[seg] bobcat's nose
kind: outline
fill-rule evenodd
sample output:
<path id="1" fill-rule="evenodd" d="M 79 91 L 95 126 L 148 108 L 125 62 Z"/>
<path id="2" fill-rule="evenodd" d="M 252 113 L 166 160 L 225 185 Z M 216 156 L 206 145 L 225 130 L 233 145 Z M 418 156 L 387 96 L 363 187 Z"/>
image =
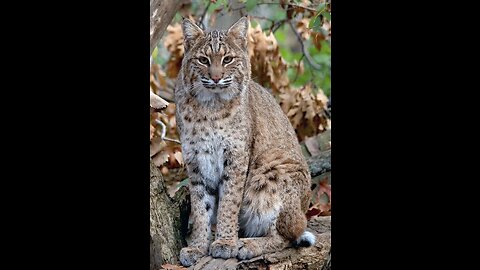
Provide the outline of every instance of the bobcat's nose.
<path id="1" fill-rule="evenodd" d="M 218 83 L 221 79 L 221 77 L 219 76 L 212 76 L 211 79 L 216 83 Z"/>

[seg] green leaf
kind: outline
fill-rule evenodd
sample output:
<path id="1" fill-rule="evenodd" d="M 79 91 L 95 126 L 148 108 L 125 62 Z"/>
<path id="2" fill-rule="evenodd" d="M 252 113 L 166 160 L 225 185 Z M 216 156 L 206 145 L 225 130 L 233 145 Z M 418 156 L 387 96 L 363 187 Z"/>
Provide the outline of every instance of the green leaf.
<path id="1" fill-rule="evenodd" d="M 328 21 L 331 21 L 331 14 L 330 13 L 325 11 L 322 15 L 326 18 L 327 18 Z"/>
<path id="2" fill-rule="evenodd" d="M 154 51 L 152 53 L 152 58 L 155 59 L 157 58 L 158 52 L 158 47 L 155 47 Z"/>
<path id="3" fill-rule="evenodd" d="M 325 3 L 323 3 L 319 5 L 318 12 L 314 17 L 310 20 L 308 28 L 313 29 L 321 25 L 321 21 L 319 19 L 319 15 L 323 14 L 321 13 L 326 13 Z"/>
<path id="4" fill-rule="evenodd" d="M 181 188 L 183 186 L 188 186 L 189 180 L 189 178 L 186 178 L 177 184 L 177 188 Z"/>
<path id="5" fill-rule="evenodd" d="M 257 4 L 257 0 L 247 0 L 246 3 L 246 5 L 245 6 L 247 11 L 251 11 Z"/>
<path id="6" fill-rule="evenodd" d="M 322 10 L 326 10 L 325 9 L 326 4 L 325 3 L 321 3 L 318 8 L 318 12 L 320 13 L 324 11 Z"/>
<path id="7" fill-rule="evenodd" d="M 320 13 L 316 13 L 318 14 L 316 15 L 311 19 L 310 20 L 308 27 L 308 28 L 312 29 L 313 28 L 315 23 L 317 20 Z"/>

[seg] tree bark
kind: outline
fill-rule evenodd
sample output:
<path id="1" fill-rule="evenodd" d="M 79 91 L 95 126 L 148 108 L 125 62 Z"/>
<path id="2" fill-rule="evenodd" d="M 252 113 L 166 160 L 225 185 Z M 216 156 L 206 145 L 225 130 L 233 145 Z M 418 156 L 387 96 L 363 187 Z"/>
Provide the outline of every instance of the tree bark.
<path id="1" fill-rule="evenodd" d="M 175 199 L 170 198 L 165 187 L 162 175 L 154 163 L 150 160 L 150 231 L 151 241 L 150 252 L 150 270 L 159 269 L 161 265 L 166 263 L 175 264 L 179 264 L 178 257 L 181 248 L 186 244 L 185 241 L 186 228 L 188 220 L 189 205 L 190 205 L 188 193 L 183 189 L 177 192 Z M 182 217 L 184 221 L 182 224 Z"/>

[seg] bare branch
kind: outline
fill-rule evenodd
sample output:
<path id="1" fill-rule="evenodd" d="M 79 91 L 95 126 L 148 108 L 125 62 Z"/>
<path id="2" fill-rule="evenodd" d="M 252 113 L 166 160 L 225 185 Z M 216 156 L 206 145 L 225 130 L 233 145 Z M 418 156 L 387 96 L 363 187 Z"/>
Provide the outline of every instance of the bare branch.
<path id="1" fill-rule="evenodd" d="M 160 136 L 162 140 L 173 142 L 180 144 L 182 143 L 179 140 L 173 139 L 166 137 L 166 126 L 161 120 L 157 119 L 156 118 L 156 123 L 162 127 Z"/>
<path id="2" fill-rule="evenodd" d="M 258 3 L 255 5 L 286 5 L 294 7 L 302 8 L 313 12 L 317 12 L 316 10 L 312 8 L 299 5 L 290 3 L 281 4 L 281 3 L 274 2 L 268 3 Z M 241 6 L 230 10 L 233 11 L 234 11 L 242 9 L 246 7 L 247 6 L 243 5 Z"/>
<path id="3" fill-rule="evenodd" d="M 249 17 L 258 19 L 263 20 L 267 20 L 273 23 L 275 22 L 274 20 L 266 17 L 262 16 L 249 15 Z"/>
<path id="4" fill-rule="evenodd" d="M 175 15 L 182 5 L 188 2 L 190 0 L 151 0 L 150 3 L 150 54 L 151 54 L 161 38 L 166 29 L 168 24 L 171 22 Z"/>
<path id="5" fill-rule="evenodd" d="M 206 27 L 205 26 L 203 22 L 205 16 L 211 4 L 211 2 L 209 1 L 202 14 L 199 20 L 199 22 L 203 30 L 205 30 Z"/>
<path id="6" fill-rule="evenodd" d="M 307 61 L 313 69 L 320 70 L 321 70 L 321 66 L 318 64 L 314 62 L 314 61 L 306 49 L 302 39 L 300 35 L 296 30 L 292 22 L 290 21 L 288 22 L 292 30 L 296 36 L 301 46 L 302 53 L 304 54 Z"/>
<path id="7" fill-rule="evenodd" d="M 276 21 L 274 25 L 272 25 L 271 30 L 271 32 L 275 33 L 284 23 L 288 21 L 288 19 L 285 19 L 281 20 L 277 22 Z"/>
<path id="8" fill-rule="evenodd" d="M 299 60 L 298 63 L 296 71 L 296 74 L 292 83 L 296 82 L 296 81 L 298 77 L 300 67 L 301 63 L 301 62 L 305 56 L 305 54 L 302 54 L 302 55 Z"/>
<path id="9" fill-rule="evenodd" d="M 161 139 L 164 139 L 166 135 L 166 126 L 161 120 L 157 119 L 156 118 L 156 123 L 161 126 L 162 130 L 161 131 Z"/>
<path id="10" fill-rule="evenodd" d="M 312 8 L 299 5 L 290 3 L 284 3 L 284 4 L 273 2 L 271 3 L 257 3 L 257 5 L 286 5 L 294 7 L 302 8 L 313 12 L 317 12 L 316 10 Z"/>

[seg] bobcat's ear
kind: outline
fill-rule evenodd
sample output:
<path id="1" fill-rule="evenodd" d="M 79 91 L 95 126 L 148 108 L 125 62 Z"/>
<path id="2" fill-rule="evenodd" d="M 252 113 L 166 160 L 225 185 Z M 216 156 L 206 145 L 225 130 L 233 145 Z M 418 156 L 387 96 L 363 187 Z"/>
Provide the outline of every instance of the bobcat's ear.
<path id="1" fill-rule="evenodd" d="M 243 16 L 234 24 L 229 28 L 227 32 L 229 36 L 231 36 L 238 41 L 239 41 L 242 48 L 245 49 L 247 48 L 248 40 L 248 32 L 249 22 L 247 16 Z"/>
<path id="2" fill-rule="evenodd" d="M 201 28 L 200 28 L 194 23 L 190 20 L 186 18 L 184 18 L 182 22 L 182 29 L 184 36 L 184 43 L 185 51 L 187 51 L 192 47 L 195 42 L 195 40 L 204 34 Z"/>

